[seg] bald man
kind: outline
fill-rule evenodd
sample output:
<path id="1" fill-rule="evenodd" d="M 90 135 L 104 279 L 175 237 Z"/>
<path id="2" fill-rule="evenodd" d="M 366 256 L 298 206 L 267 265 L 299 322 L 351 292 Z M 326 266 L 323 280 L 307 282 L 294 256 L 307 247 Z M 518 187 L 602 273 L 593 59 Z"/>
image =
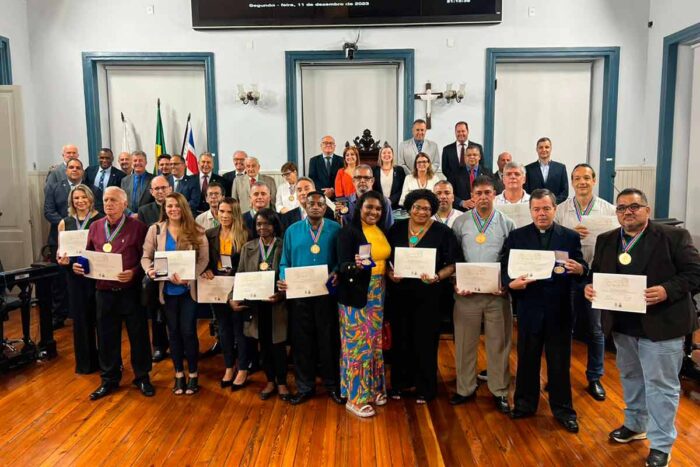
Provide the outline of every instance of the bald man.
<path id="1" fill-rule="evenodd" d="M 245 166 L 246 176 L 237 176 L 233 186 L 231 196 L 239 201 L 241 206 L 241 211 L 247 211 L 252 208 L 251 195 L 251 187 L 257 182 L 261 182 L 267 185 L 270 190 L 270 196 L 272 201 L 276 196 L 276 185 L 273 178 L 266 175 L 260 174 L 260 165 L 258 159 L 254 157 L 248 157 L 245 161 Z"/>
<path id="2" fill-rule="evenodd" d="M 245 161 L 248 157 L 247 152 L 240 150 L 234 151 L 233 158 L 234 170 L 226 173 L 223 176 L 225 182 L 224 185 L 226 192 L 226 196 L 231 196 L 233 184 L 236 178 L 246 175 L 245 166 Z"/>
<path id="3" fill-rule="evenodd" d="M 45 188 L 50 184 L 55 184 L 66 180 L 66 170 L 68 161 L 75 159 L 79 159 L 79 154 L 78 147 L 72 144 L 67 144 L 62 147 L 62 155 L 63 161 L 59 164 L 52 167 L 51 168 L 45 182 Z"/>
<path id="4" fill-rule="evenodd" d="M 118 157 L 118 161 L 121 169 L 126 175 L 130 175 L 133 170 L 132 158 L 131 153 L 127 152 L 121 152 Z"/>
<path id="5" fill-rule="evenodd" d="M 503 186 L 505 185 L 504 176 L 504 168 L 507 163 L 512 162 L 512 154 L 506 151 L 499 154 L 497 160 L 497 164 L 498 170 L 494 174 L 494 179 L 500 182 Z"/>

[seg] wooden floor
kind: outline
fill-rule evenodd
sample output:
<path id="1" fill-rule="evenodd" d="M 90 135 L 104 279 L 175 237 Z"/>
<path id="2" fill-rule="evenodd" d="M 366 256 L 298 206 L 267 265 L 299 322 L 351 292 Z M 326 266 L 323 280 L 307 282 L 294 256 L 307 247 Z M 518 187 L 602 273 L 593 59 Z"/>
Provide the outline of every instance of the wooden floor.
<path id="1" fill-rule="evenodd" d="M 80 376 L 74 374 L 70 325 L 56 333 L 60 357 L 48 362 L 38 363 L 0 376 L 0 465 L 206 465 L 420 465 L 595 466 L 599 465 L 642 466 L 649 448 L 646 441 L 622 445 L 608 443 L 607 433 L 621 424 L 623 403 L 613 354 L 605 355 L 607 402 L 596 402 L 584 392 L 585 346 L 575 341 L 572 365 L 574 401 L 582 431 L 576 435 L 564 431 L 551 417 L 544 392 L 537 417 L 514 421 L 495 411 L 487 387 L 479 388 L 477 400 L 455 408 L 446 402 L 455 385 L 454 345 L 444 338 L 440 344 L 440 379 L 439 398 L 427 406 L 417 406 L 412 400 L 391 401 L 371 420 L 359 420 L 323 395 L 296 408 L 276 399 L 263 402 L 256 396 L 263 384 L 264 374 L 256 373 L 250 386 L 235 394 L 218 388 L 223 362 L 221 355 L 201 361 L 201 392 L 193 397 L 171 395 L 172 366 L 169 360 L 155 365 L 151 377 L 158 394 L 147 400 L 130 384 L 132 377 L 124 332 L 124 361 L 127 366 L 119 392 L 95 403 L 88 400 L 88 394 L 99 385 L 99 375 Z M 672 454 L 672 465 L 700 466 L 700 406 L 698 385 L 685 380 L 677 423 L 679 435 Z M 20 335 L 17 312 L 5 328 L 11 337 Z M 201 348 L 211 343 L 205 322 L 200 323 Z M 484 368 L 483 346 L 479 356 L 479 367 Z M 510 358 L 515 370 L 515 353 Z"/>

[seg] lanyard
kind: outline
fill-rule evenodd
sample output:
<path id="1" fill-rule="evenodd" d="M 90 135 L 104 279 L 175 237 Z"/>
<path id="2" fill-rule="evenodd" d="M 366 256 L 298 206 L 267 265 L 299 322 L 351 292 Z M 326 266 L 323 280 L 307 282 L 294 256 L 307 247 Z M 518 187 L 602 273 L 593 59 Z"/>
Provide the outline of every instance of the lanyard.
<path id="1" fill-rule="evenodd" d="M 575 213 L 580 223 L 583 216 L 589 215 L 595 203 L 595 197 L 593 197 L 584 210 L 578 202 L 574 196 L 573 202 L 575 209 Z"/>
<path id="2" fill-rule="evenodd" d="M 118 225 L 114 232 L 110 232 L 109 223 L 106 219 L 104 226 L 105 226 L 105 231 L 106 243 L 110 243 L 114 240 L 121 230 L 125 224 L 126 216 L 123 215 Z"/>

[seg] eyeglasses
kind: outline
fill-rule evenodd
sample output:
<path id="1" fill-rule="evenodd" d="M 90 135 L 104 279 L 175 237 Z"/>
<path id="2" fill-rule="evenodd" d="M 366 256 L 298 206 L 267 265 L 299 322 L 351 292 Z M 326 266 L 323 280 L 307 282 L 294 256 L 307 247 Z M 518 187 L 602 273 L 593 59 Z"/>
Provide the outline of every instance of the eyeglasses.
<path id="1" fill-rule="evenodd" d="M 431 212 L 431 207 L 429 206 L 422 206 L 416 205 L 414 204 L 411 208 L 412 211 L 417 212 Z"/>
<path id="2" fill-rule="evenodd" d="M 369 181 L 373 179 L 373 177 L 371 176 L 353 176 L 353 180 L 360 181 Z"/>
<path id="3" fill-rule="evenodd" d="M 333 142 L 322 142 L 322 145 L 329 146 L 333 146 L 336 144 Z"/>
<path id="4" fill-rule="evenodd" d="M 430 162 L 428 161 L 417 161 L 416 164 L 419 165 L 426 164 L 430 164 Z"/>
<path id="5" fill-rule="evenodd" d="M 622 214 L 626 212 L 628 209 L 633 213 L 634 213 L 638 212 L 641 208 L 646 207 L 648 206 L 646 205 L 642 205 L 637 203 L 633 203 L 629 205 L 620 205 L 616 206 L 616 211 L 618 214 Z"/>

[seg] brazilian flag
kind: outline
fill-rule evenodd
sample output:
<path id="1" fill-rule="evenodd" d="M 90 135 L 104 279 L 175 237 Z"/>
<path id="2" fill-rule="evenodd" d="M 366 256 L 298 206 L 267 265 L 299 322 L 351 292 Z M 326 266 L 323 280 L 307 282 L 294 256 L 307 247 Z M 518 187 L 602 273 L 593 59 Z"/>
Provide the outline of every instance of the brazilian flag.
<path id="1" fill-rule="evenodd" d="M 158 174 L 158 159 L 161 154 L 167 153 L 160 110 L 160 99 L 158 99 L 157 104 L 157 114 L 156 135 L 155 140 L 154 163 L 153 174 L 156 175 Z"/>

